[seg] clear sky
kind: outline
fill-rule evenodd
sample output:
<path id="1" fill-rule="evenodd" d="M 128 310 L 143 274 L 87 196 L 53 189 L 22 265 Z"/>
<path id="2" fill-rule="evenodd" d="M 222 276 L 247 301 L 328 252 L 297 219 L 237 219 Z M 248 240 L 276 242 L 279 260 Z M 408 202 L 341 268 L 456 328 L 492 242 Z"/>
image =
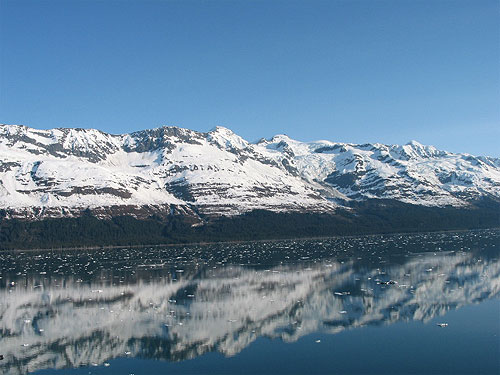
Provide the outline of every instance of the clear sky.
<path id="1" fill-rule="evenodd" d="M 206 132 L 216 125 L 226 126 L 250 141 L 282 133 L 303 141 L 323 139 L 358 143 L 375 142 L 403 144 L 413 139 L 445 150 L 500 157 L 500 2 L 496 0 L 452 0 L 272 1 L 158 1 L 120 0 L 90 1 L 0 0 L 0 123 L 23 124 L 37 128 L 70 127 L 97 128 L 114 134 L 171 124 Z"/>

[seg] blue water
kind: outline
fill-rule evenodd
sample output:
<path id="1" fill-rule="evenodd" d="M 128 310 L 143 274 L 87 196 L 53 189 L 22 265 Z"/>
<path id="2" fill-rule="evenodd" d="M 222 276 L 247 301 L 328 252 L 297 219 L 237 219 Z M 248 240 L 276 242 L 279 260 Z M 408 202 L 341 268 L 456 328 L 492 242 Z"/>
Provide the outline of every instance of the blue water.
<path id="1" fill-rule="evenodd" d="M 0 253 L 0 331 L 1 371 L 8 374 L 270 374 L 500 374 L 500 271 L 498 230 L 470 232 L 361 237 L 216 245 L 76 252 L 22 253 Z"/>
<path id="2" fill-rule="evenodd" d="M 494 299 L 478 305 L 467 306 L 458 310 L 449 312 L 445 317 L 449 325 L 446 329 L 437 327 L 436 323 L 441 322 L 442 318 L 437 318 L 425 324 L 420 322 L 398 323 L 385 327 L 369 327 L 343 332 L 336 335 L 317 333 L 308 335 L 291 344 L 265 338 L 260 338 L 236 356 L 227 358 L 218 353 L 210 353 L 194 359 L 182 362 L 154 361 L 132 358 L 121 358 L 111 361 L 109 367 L 84 368 L 60 371 L 67 374 L 164 374 L 331 374 L 498 374 L 500 370 L 499 352 L 500 348 L 499 338 L 500 300 Z M 37 374 L 53 374 L 54 370 L 42 370 Z"/>

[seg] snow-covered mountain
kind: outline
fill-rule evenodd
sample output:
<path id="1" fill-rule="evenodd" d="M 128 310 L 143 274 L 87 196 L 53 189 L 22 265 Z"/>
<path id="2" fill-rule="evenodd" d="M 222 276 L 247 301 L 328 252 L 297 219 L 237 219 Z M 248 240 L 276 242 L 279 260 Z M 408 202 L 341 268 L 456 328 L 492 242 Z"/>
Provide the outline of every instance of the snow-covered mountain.
<path id="1" fill-rule="evenodd" d="M 412 141 L 405 146 L 377 144 L 358 145 L 325 141 L 299 142 L 282 135 L 250 144 L 227 128 L 219 127 L 205 133 L 174 127 L 164 127 L 119 135 L 108 134 L 95 129 L 67 129 L 40 130 L 18 125 L 0 125 L 0 206 L 8 217 L 30 218 L 74 216 L 89 208 L 96 216 L 107 217 L 126 213 L 141 217 L 157 212 L 194 215 L 198 213 L 232 215 L 257 209 L 280 211 L 332 212 L 350 202 L 375 198 L 395 200 L 416 205 L 465 207 L 476 200 L 487 197 L 500 201 L 500 159 L 445 152 Z"/>
<path id="2" fill-rule="evenodd" d="M 258 338 L 263 336 L 291 342 L 317 331 L 333 333 L 365 326 L 376 326 L 415 320 L 426 322 L 451 310 L 500 296 L 500 263 L 498 259 L 479 258 L 474 253 L 444 252 L 438 253 L 415 254 L 402 264 L 376 263 L 363 265 L 331 259 L 318 262 L 275 266 L 267 269 L 237 266 L 186 268 L 175 282 L 164 278 L 149 279 L 133 283 L 111 283 L 98 277 L 90 284 L 74 278 L 56 278 L 34 275 L 4 280 L 5 287 L 0 290 L 0 342 L 4 359 L 0 364 L 3 374 L 22 374 L 44 368 L 64 368 L 103 363 L 114 358 L 126 355 L 158 359 L 179 360 L 193 358 L 210 351 L 218 351 L 228 356 L 238 353 Z"/>

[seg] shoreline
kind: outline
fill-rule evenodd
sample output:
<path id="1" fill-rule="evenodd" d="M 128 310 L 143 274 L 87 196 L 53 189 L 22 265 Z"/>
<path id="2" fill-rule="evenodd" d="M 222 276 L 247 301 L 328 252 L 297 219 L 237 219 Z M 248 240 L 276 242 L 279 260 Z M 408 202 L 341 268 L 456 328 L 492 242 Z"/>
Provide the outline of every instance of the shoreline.
<path id="1" fill-rule="evenodd" d="M 141 248 L 148 247 L 152 248 L 159 247 L 197 246 L 205 246 L 221 244 L 261 243 L 268 242 L 318 240 L 334 238 L 345 238 L 368 237 L 400 235 L 423 234 L 452 233 L 459 233 L 473 231 L 500 231 L 500 226 L 494 226 L 496 227 L 464 229 L 456 229 L 429 231 L 413 231 L 369 233 L 365 234 L 339 235 L 316 236 L 300 237 L 275 238 L 271 239 L 242 240 L 212 241 L 206 241 L 178 243 L 148 244 L 120 245 L 106 245 L 71 247 L 43 248 L 11 249 L 0 249 L 0 253 L 6 253 L 13 252 L 17 253 L 24 252 L 41 252 L 86 251 L 93 251 L 110 249 L 131 248 Z"/>

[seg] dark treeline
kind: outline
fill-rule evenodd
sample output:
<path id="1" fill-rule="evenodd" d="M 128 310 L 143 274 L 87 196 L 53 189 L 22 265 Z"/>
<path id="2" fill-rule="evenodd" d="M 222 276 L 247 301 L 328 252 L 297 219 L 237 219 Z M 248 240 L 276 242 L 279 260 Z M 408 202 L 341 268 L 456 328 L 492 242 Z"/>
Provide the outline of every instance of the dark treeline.
<path id="1" fill-rule="evenodd" d="M 500 205 L 496 202 L 482 202 L 471 208 L 441 208 L 417 206 L 398 202 L 377 200 L 354 204 L 352 211 L 340 210 L 334 214 L 290 213 L 279 213 L 262 210 L 257 210 L 235 217 L 206 218 L 205 225 L 192 227 L 191 222 L 180 216 L 166 217 L 152 217 L 147 220 L 138 220 L 129 216 L 122 216 L 104 220 L 95 218 L 88 212 L 81 217 L 71 218 L 48 219 L 37 221 L 9 220 L 0 219 L 0 249 L 14 249 L 125 245 L 186 243 L 290 238 L 363 234 L 491 228 L 500 226 Z"/>

